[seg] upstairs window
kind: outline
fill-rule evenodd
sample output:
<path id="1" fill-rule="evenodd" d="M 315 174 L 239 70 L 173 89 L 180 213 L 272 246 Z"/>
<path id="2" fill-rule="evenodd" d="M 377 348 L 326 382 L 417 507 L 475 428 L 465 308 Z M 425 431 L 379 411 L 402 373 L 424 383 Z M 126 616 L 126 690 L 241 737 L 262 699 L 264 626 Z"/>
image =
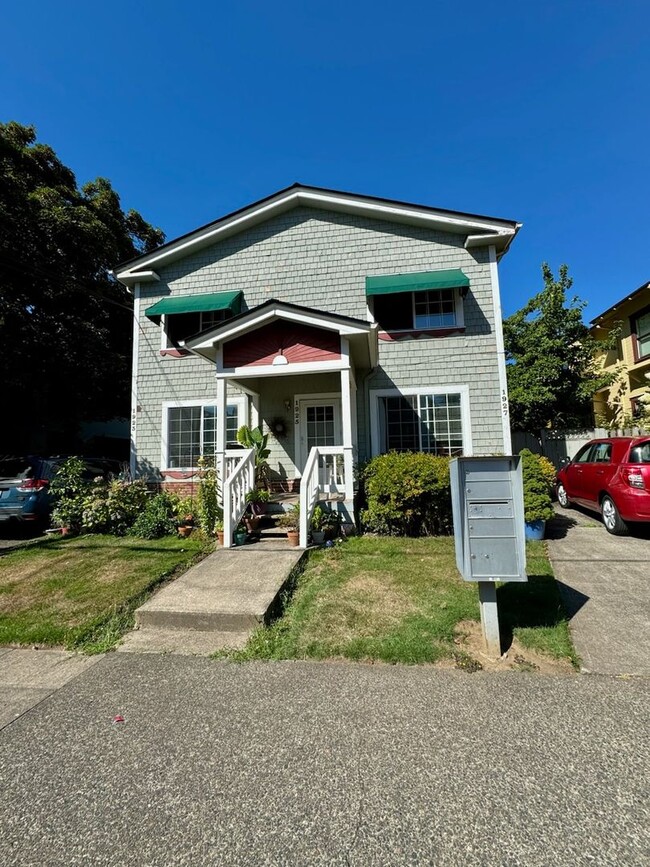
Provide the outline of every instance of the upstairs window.
<path id="1" fill-rule="evenodd" d="M 237 315 L 241 310 L 242 293 L 237 291 L 192 295 L 168 295 L 145 309 L 145 316 L 157 324 L 161 325 L 162 332 L 161 341 L 161 350 L 180 349 L 184 341 L 195 335 L 219 326 L 223 322 Z"/>
<path id="2" fill-rule="evenodd" d="M 636 347 L 636 360 L 642 360 L 650 355 L 650 310 L 646 310 L 635 317 L 633 321 L 633 331 L 635 335 Z"/>
<path id="3" fill-rule="evenodd" d="M 366 295 L 375 320 L 383 331 L 392 332 L 420 330 L 431 331 L 464 327 L 463 298 L 469 286 L 469 280 L 459 268 L 444 271 L 382 276 L 366 278 Z"/>
<path id="4" fill-rule="evenodd" d="M 182 342 L 192 336 L 215 327 L 228 319 L 232 315 L 229 310 L 217 310 L 192 313 L 168 314 L 162 317 L 163 330 L 166 339 L 164 348 L 178 348 Z"/>

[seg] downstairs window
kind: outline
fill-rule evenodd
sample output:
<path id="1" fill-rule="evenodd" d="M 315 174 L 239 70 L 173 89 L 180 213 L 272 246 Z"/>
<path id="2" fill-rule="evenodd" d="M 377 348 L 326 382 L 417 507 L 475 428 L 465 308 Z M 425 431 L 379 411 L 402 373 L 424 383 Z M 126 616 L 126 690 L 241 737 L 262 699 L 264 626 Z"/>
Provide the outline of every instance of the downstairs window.
<path id="1" fill-rule="evenodd" d="M 168 406 L 165 411 L 164 463 L 166 469 L 191 469 L 198 467 L 198 460 L 201 456 L 214 457 L 216 450 L 216 432 L 217 408 L 215 404 L 195 404 L 197 405 Z M 227 409 L 226 432 L 227 448 L 237 447 L 236 433 L 239 427 L 239 404 L 228 404 Z"/>
<path id="2" fill-rule="evenodd" d="M 421 451 L 437 455 L 451 456 L 463 454 L 465 441 L 463 423 L 463 394 L 459 392 L 381 395 L 377 399 L 377 411 L 378 445 L 380 454 L 390 451 Z"/>

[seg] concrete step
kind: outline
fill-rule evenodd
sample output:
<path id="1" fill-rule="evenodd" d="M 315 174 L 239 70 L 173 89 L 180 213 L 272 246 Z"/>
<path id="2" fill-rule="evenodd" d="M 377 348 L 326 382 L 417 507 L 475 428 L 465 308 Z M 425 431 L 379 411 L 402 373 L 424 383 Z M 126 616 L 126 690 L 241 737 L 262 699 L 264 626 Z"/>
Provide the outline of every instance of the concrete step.
<path id="1" fill-rule="evenodd" d="M 251 635 L 250 631 L 235 632 L 199 631 L 192 629 L 177 629 L 139 628 L 129 633 L 117 648 L 118 652 L 143 653 L 171 653 L 183 655 L 195 655 L 208 656 L 218 650 L 243 648 Z"/>

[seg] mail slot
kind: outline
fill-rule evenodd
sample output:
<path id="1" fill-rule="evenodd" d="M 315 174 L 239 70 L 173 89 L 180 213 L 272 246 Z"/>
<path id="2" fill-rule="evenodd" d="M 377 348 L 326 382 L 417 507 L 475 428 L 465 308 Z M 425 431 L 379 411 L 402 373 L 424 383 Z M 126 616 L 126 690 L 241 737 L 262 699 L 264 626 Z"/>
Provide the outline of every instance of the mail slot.
<path id="1" fill-rule="evenodd" d="M 453 519 L 457 567 L 466 581 L 527 581 L 526 568 L 522 476 L 519 456 L 456 458 L 450 464 Z"/>
<path id="2" fill-rule="evenodd" d="M 514 512 L 512 500 L 501 500 L 497 501 L 487 501 L 478 503 L 473 501 L 468 502 L 468 518 L 491 518 L 495 517 L 502 518 L 510 518 L 514 517 Z"/>

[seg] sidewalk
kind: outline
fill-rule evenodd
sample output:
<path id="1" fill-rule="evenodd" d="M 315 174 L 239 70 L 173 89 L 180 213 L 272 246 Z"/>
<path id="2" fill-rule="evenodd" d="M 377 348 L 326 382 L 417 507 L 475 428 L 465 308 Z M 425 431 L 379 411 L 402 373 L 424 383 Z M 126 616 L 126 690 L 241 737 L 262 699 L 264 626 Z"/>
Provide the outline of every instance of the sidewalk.
<path id="1" fill-rule="evenodd" d="M 92 666 L 99 660 L 100 656 L 86 657 L 65 651 L 0 648 L 0 729 L 10 724 L 68 682 Z"/>
<path id="2" fill-rule="evenodd" d="M 640 536 L 616 537 L 608 534 L 598 518 L 576 509 L 562 510 L 549 527 L 548 552 L 570 620 L 571 632 L 584 672 L 612 675 L 650 676 L 650 538 Z"/>
<path id="3" fill-rule="evenodd" d="M 516 865 L 529 867 L 615 865 L 646 864 L 650 841 L 647 813 L 648 747 L 646 729 L 650 692 L 649 679 L 445 672 L 430 667 L 295 662 L 239 664 L 172 655 L 110 654 L 0 733 L 0 864 L 24 867 L 85 867 L 89 865 L 210 865 L 370 867 Z"/>

